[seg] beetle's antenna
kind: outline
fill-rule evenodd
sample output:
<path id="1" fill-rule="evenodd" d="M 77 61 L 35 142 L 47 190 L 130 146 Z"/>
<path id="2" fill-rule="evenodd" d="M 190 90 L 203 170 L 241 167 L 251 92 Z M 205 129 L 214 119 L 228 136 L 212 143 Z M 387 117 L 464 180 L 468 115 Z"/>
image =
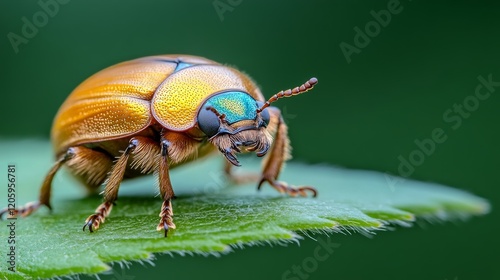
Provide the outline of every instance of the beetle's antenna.
<path id="1" fill-rule="evenodd" d="M 226 118 L 225 120 L 226 115 L 224 114 L 220 114 L 214 107 L 210 106 L 206 107 L 206 110 L 208 110 L 214 113 L 214 114 L 222 121 L 220 122 L 227 123 Z"/>
<path id="2" fill-rule="evenodd" d="M 276 101 L 281 98 L 286 97 L 290 97 L 296 95 L 307 92 L 308 91 L 314 87 L 318 82 L 317 78 L 313 77 L 303 84 L 297 87 L 283 91 L 283 90 L 269 98 L 261 107 L 257 109 L 257 113 L 261 112 L 266 108 L 270 106 L 270 104 Z"/>

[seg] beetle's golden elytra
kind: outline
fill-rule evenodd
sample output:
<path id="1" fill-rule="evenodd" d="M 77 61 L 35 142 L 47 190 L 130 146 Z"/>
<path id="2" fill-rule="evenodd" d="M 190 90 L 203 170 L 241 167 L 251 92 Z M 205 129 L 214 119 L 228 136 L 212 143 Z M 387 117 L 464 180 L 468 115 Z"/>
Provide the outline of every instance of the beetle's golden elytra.
<path id="1" fill-rule="evenodd" d="M 317 196 L 313 187 L 292 187 L 276 180 L 284 163 L 289 157 L 289 142 L 286 125 L 278 109 L 269 105 L 280 98 L 300 94 L 312 89 L 317 82 L 315 77 L 298 87 L 277 93 L 266 101 L 260 90 L 249 77 L 235 69 L 201 57 L 182 55 L 162 55 L 141 58 L 117 64 L 101 71 L 87 79 L 74 90 L 60 108 L 54 120 L 51 136 L 57 160 L 43 182 L 38 201 L 29 203 L 13 212 L 5 209 L 0 212 L 0 217 L 7 213 L 26 217 L 43 205 L 51 209 L 50 200 L 52 178 L 64 163 L 73 174 L 83 179 L 89 191 L 95 191 L 104 183 L 104 202 L 86 219 L 83 230 L 88 226 L 90 233 L 98 229 L 108 215 L 117 199 L 118 189 L 124 177 L 134 177 L 158 171 L 159 190 L 163 202 L 160 212 L 160 221 L 156 229 L 165 231 L 165 237 L 169 229 L 175 228 L 171 200 L 175 196 L 169 177 L 169 171 L 172 167 L 207 155 L 218 150 L 227 158 L 225 171 L 230 178 L 236 181 L 243 179 L 230 174 L 232 165 L 240 166 L 236 153 L 255 151 L 260 158 L 270 151 L 264 165 L 258 188 L 266 181 L 281 193 L 306 196 L 306 190 Z"/>

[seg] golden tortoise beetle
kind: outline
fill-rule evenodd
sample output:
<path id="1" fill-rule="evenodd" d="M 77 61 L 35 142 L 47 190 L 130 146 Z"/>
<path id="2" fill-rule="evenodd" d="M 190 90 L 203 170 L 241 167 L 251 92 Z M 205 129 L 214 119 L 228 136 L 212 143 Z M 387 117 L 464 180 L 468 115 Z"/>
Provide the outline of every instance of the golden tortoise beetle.
<path id="1" fill-rule="evenodd" d="M 88 227 L 91 232 L 98 229 L 110 212 L 116 200 L 120 184 L 124 177 L 134 177 L 157 171 L 160 194 L 163 200 L 157 230 L 165 230 L 165 237 L 169 229 L 174 228 L 171 199 L 175 196 L 168 173 L 171 168 L 218 150 L 227 158 L 225 172 L 230 178 L 239 181 L 231 172 L 231 165 L 240 166 L 235 153 L 255 151 L 260 158 L 269 152 L 268 158 L 264 165 L 258 190 L 265 181 L 282 193 L 305 196 L 308 190 L 316 197 L 316 190 L 308 186 L 295 188 L 277 180 L 283 164 L 289 157 L 289 142 L 286 125 L 279 110 L 269 105 L 280 98 L 301 94 L 311 89 L 318 82 L 315 77 L 298 87 L 279 92 L 266 101 L 260 90 L 248 76 L 235 69 L 201 57 L 185 55 L 160 55 L 141 58 L 117 64 L 95 74 L 79 85 L 69 96 L 60 108 L 53 123 L 51 138 L 57 159 L 42 184 L 38 201 L 29 203 L 16 210 L 3 209 L 0 214 L 28 216 L 43 205 L 51 209 L 50 200 L 52 178 L 64 163 L 72 173 L 84 180 L 89 191 L 96 191 L 101 184 L 105 183 L 104 202 L 98 206 L 95 212 L 86 219 L 83 230 Z"/>

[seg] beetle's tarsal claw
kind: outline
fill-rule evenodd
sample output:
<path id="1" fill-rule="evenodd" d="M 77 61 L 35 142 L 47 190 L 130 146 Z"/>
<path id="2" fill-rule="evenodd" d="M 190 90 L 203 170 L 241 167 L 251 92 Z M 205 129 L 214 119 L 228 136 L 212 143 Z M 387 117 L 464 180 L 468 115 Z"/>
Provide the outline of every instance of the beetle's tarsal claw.
<path id="1" fill-rule="evenodd" d="M 164 237 L 167 237 L 168 236 L 168 232 L 169 228 L 167 223 L 165 220 L 163 224 L 164 230 Z"/>
<path id="2" fill-rule="evenodd" d="M 14 209 L 10 208 L 7 207 L 0 210 L 0 220 L 4 220 L 4 217 L 8 219 L 10 218 L 21 217 L 26 217 L 30 215 L 36 211 L 42 204 L 37 201 L 33 201 L 35 202 L 30 202 L 19 208 Z M 49 208 L 49 205 L 45 204 L 42 205 L 47 205 Z"/>
<path id="3" fill-rule="evenodd" d="M 289 186 L 287 183 L 278 181 L 271 179 L 268 177 L 264 176 L 260 181 L 257 187 L 257 190 L 260 190 L 261 187 L 264 182 L 267 182 L 280 193 L 285 193 L 291 197 L 295 197 L 299 195 L 303 197 L 307 197 L 308 196 L 307 191 L 308 193 L 309 191 L 313 198 L 317 196 L 317 191 L 314 187 L 308 186 L 294 187 L 296 186 Z"/>
<path id="4" fill-rule="evenodd" d="M 92 221 L 89 221 L 85 223 L 82 229 L 82 231 L 85 231 L 86 227 L 88 227 L 90 232 L 93 232 Z"/>
<path id="5" fill-rule="evenodd" d="M 104 223 L 105 219 L 109 214 L 112 208 L 113 204 L 113 202 L 105 202 L 103 203 L 97 207 L 96 212 L 88 217 L 85 221 L 85 223 L 83 227 L 83 231 L 85 231 L 85 228 L 88 227 L 91 233 L 99 229 L 101 223 Z"/>
<path id="6" fill-rule="evenodd" d="M 168 199 L 163 202 L 160 214 L 159 213 L 160 219 L 160 221 L 157 227 L 158 232 L 159 231 L 164 230 L 164 237 L 168 237 L 168 231 L 171 229 L 175 229 L 176 227 L 174 223 L 173 222 L 173 214 L 171 201 L 172 200 Z"/>
<path id="7" fill-rule="evenodd" d="M 89 230 L 92 234 L 99 226 L 98 223 L 95 222 L 97 221 L 97 214 L 92 214 L 94 215 L 89 216 L 85 222 L 85 223 L 83 227 L 82 229 L 84 232 L 87 226 Z M 94 223 L 97 223 L 96 224 L 95 228 L 94 226 Z"/>

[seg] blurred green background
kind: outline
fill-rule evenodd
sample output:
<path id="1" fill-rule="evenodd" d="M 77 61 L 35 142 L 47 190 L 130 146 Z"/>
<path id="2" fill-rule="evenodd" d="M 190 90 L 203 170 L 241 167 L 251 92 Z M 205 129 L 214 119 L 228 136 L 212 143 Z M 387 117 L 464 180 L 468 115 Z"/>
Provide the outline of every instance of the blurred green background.
<path id="1" fill-rule="evenodd" d="M 11 1 L 0 1 L 0 39 L 1 138 L 26 137 L 48 137 L 52 120 L 58 108 L 70 91 L 86 78 L 104 67 L 126 60 L 155 54 L 182 53 L 198 55 L 238 67 L 254 78 L 268 97 L 280 90 L 295 86 L 312 76 L 319 78 L 318 87 L 309 94 L 277 102 L 289 123 L 294 159 L 313 163 L 322 162 L 353 168 L 376 170 L 398 175 L 399 156 L 406 158 L 417 148 L 415 141 L 430 137 L 434 128 L 442 128 L 448 136 L 409 177 L 414 179 L 437 182 L 470 191 L 491 201 L 493 209 L 489 215 L 462 222 L 429 225 L 425 223 L 409 228 L 397 228 L 397 232 L 379 232 L 372 240 L 356 233 L 351 236 L 333 235 L 331 240 L 342 245 L 305 279 L 499 279 L 498 258 L 499 240 L 497 236 L 499 215 L 495 208 L 500 199 L 499 156 L 500 87 L 471 111 L 456 129 L 451 128 L 456 122 L 446 122 L 442 115 L 475 93 L 479 75 L 500 82 L 500 47 L 498 3 L 494 1 L 401 1 L 390 21 L 370 38 L 370 42 L 351 55 L 349 64 L 340 47 L 341 42 L 355 46 L 355 27 L 362 29 L 374 19 L 370 11 L 387 10 L 393 1 L 258 1 L 254 0 L 154 1 L 64 1 L 47 21 L 38 13 L 38 31 L 16 47 L 10 43 L 9 32 L 22 36 L 23 16 L 33 23 L 33 16 L 44 9 L 35 1 Z M 313 254 L 316 242 L 306 237 L 300 245 L 251 247 L 231 253 L 220 258 L 197 256 L 157 256 L 156 266 L 134 264 L 125 274 L 136 279 L 152 276 L 171 279 L 215 278 L 220 279 L 281 279 L 284 272 Z M 102 279 L 120 279 L 117 274 Z"/>

